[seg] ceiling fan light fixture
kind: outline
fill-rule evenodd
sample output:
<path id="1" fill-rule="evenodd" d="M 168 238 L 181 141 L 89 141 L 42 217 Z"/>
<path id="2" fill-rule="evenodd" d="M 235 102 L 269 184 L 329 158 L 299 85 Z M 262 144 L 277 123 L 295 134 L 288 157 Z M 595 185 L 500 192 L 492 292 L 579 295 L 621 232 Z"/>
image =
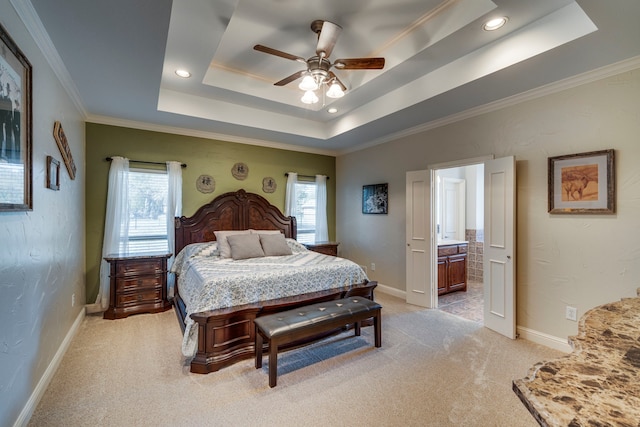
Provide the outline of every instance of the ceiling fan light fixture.
<path id="1" fill-rule="evenodd" d="M 484 24 L 483 29 L 486 31 L 493 31 L 498 29 L 505 25 L 508 20 L 509 19 L 506 16 L 500 17 L 492 19 L 488 21 Z"/>
<path id="2" fill-rule="evenodd" d="M 342 89 L 339 84 L 338 84 L 334 81 L 330 86 L 328 91 L 326 92 L 326 96 L 330 98 L 339 98 L 343 97 L 345 93 Z"/>
<path id="3" fill-rule="evenodd" d="M 318 96 L 311 90 L 307 90 L 301 99 L 302 102 L 306 104 L 314 104 L 318 102 L 319 100 Z"/>
<path id="4" fill-rule="evenodd" d="M 306 91 L 313 91 L 318 89 L 318 85 L 315 79 L 309 74 L 306 74 L 299 85 L 299 89 Z"/>

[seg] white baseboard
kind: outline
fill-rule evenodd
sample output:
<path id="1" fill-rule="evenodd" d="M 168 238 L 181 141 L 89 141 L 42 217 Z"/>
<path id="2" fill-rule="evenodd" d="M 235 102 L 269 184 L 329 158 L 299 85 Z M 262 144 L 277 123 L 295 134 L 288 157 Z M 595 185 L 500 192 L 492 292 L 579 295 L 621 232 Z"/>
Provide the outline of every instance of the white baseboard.
<path id="1" fill-rule="evenodd" d="M 387 294 L 406 300 L 406 291 L 404 291 L 382 284 L 378 283 L 378 284 L 374 291 L 379 291 L 383 293 Z"/>
<path id="2" fill-rule="evenodd" d="M 520 326 L 516 326 L 516 328 L 520 338 L 551 348 L 567 353 L 571 353 L 573 349 L 569 344 L 567 340 L 527 328 Z M 406 299 L 406 291 L 404 291 L 385 285 L 379 283 L 375 290 L 403 299 Z"/>
<path id="3" fill-rule="evenodd" d="M 550 335 L 521 326 L 517 326 L 516 328 L 520 338 L 551 348 L 567 353 L 571 353 L 573 350 L 567 339 L 564 339 Z"/>
<path id="4" fill-rule="evenodd" d="M 104 308 L 103 310 L 100 303 L 94 303 L 92 304 L 86 304 L 85 306 L 86 314 L 93 314 L 97 313 L 104 312 Z"/>
<path id="5" fill-rule="evenodd" d="M 58 350 L 42 376 L 14 424 L 14 427 L 22 427 L 27 425 L 32 415 L 58 368 L 72 340 L 76 334 L 80 326 L 86 315 L 86 309 L 83 307 L 61 344 Z"/>

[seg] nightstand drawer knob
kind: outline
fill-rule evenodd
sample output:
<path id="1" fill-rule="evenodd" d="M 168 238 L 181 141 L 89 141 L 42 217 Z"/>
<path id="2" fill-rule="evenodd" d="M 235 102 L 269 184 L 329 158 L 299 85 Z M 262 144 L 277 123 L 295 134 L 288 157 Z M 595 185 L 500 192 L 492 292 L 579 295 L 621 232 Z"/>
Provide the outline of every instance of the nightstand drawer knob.
<path id="1" fill-rule="evenodd" d="M 142 295 L 137 295 L 137 299 L 138 301 L 142 301 L 143 297 Z"/>
<path id="2" fill-rule="evenodd" d="M 142 285 L 142 280 L 140 279 L 137 280 L 137 285 Z"/>

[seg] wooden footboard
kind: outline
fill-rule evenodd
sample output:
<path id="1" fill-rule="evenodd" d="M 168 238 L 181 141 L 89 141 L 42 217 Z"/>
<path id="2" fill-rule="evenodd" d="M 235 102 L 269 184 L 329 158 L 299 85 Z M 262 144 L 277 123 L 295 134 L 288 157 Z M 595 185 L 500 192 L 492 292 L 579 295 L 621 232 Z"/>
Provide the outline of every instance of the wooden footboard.
<path id="1" fill-rule="evenodd" d="M 353 296 L 361 296 L 374 300 L 373 292 L 378 282 L 370 281 L 364 283 L 342 288 L 327 290 L 230 308 L 215 310 L 192 314 L 191 318 L 198 324 L 198 345 L 197 352 L 191 363 L 190 368 L 191 372 L 204 374 L 216 371 L 244 359 L 255 357 L 255 329 L 253 320 L 257 317 L 315 303 Z M 174 300 L 174 306 L 184 333 L 186 311 L 184 303 L 177 294 Z M 295 342 L 284 348 L 290 348 L 298 346 L 304 342 Z M 318 340 L 322 336 L 315 336 L 304 341 Z M 327 336 L 342 330 L 338 329 L 322 335 Z"/>

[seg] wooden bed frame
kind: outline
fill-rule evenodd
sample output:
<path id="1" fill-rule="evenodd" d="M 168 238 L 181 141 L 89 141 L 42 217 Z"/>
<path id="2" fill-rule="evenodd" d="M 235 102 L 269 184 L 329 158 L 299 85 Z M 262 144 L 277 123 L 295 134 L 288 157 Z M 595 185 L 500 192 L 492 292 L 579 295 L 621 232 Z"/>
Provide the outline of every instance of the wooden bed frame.
<path id="1" fill-rule="evenodd" d="M 190 316 L 198 325 L 198 340 L 196 356 L 192 359 L 190 368 L 191 372 L 204 374 L 215 371 L 255 355 L 255 329 L 253 320 L 257 317 L 282 311 L 314 303 L 352 296 L 362 296 L 374 300 L 373 290 L 378 283 L 371 281 L 342 288 L 309 293 L 234 307 L 195 313 Z M 209 203 L 204 205 L 191 217 L 175 218 L 175 248 L 176 253 L 189 244 L 216 240 L 214 230 L 244 230 L 248 229 L 267 230 L 281 230 L 287 237 L 295 239 L 297 234 L 295 217 L 285 217 L 278 208 L 259 195 L 239 190 L 220 195 Z M 176 283 L 174 304 L 183 332 L 185 328 L 186 307 L 178 292 L 179 283 Z M 296 341 L 287 347 L 294 347 L 304 343 Z M 321 338 L 317 336 L 305 341 L 310 341 Z"/>

